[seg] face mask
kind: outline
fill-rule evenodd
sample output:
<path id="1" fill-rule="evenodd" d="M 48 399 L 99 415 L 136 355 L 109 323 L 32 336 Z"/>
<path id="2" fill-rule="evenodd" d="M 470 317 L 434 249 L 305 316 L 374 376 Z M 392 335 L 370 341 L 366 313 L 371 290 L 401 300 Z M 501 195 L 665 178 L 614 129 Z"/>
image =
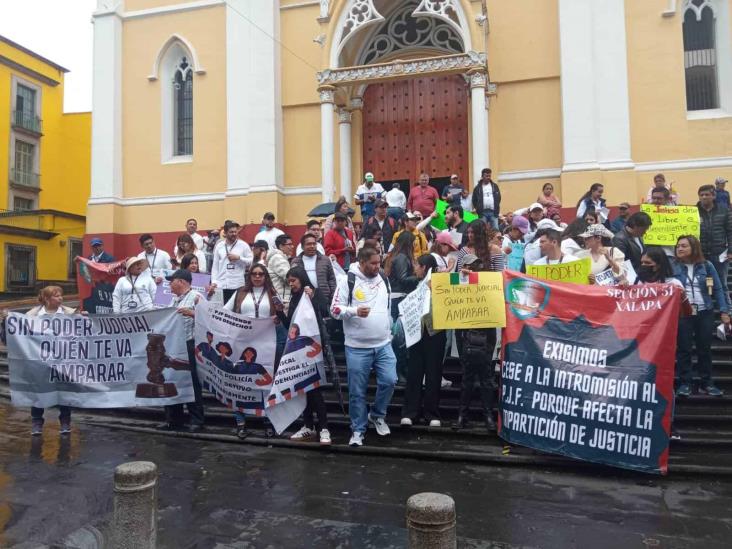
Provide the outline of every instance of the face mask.
<path id="1" fill-rule="evenodd" d="M 651 281 L 656 278 L 656 273 L 653 267 L 644 265 L 641 265 L 638 270 L 637 274 L 639 279 L 644 282 Z"/>

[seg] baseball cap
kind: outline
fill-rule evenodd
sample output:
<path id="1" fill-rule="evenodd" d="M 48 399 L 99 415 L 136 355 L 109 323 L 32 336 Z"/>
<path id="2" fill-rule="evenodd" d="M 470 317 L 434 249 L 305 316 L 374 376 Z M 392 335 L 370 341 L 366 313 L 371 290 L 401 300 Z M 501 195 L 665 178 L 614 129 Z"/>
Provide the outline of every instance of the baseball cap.
<path id="1" fill-rule="evenodd" d="M 625 202 L 621 202 L 618 206 L 619 209 L 629 209 L 630 207 L 629 203 Z"/>
<path id="2" fill-rule="evenodd" d="M 448 245 L 451 249 L 456 250 L 458 249 L 454 243 L 450 234 L 446 232 L 439 232 L 434 240 L 438 243 Z"/>
<path id="3" fill-rule="evenodd" d="M 421 219 L 422 217 L 421 213 L 417 211 L 413 212 L 406 212 L 406 218 L 410 220 Z"/>
<path id="4" fill-rule="evenodd" d="M 538 203 L 533 203 L 529 208 L 529 210 L 530 212 L 535 210 L 538 209 L 544 211 L 544 207 L 540 204 L 537 202 Z"/>
<path id="5" fill-rule="evenodd" d="M 527 219 L 522 216 L 514 216 L 512 220 L 511 227 L 519 230 L 522 234 L 526 234 L 529 230 L 529 223 Z"/>
<path id="6" fill-rule="evenodd" d="M 592 237 L 598 237 L 613 238 L 613 233 L 601 224 L 593 224 L 588 227 L 585 232 L 579 235 L 579 236 L 583 238 Z"/>
<path id="7" fill-rule="evenodd" d="M 550 219 L 543 219 L 538 222 L 536 226 L 537 230 L 543 229 L 547 229 L 560 230 L 560 229 L 554 221 Z"/>
<path id="8" fill-rule="evenodd" d="M 364 177 L 366 179 L 364 180 L 372 181 L 374 180 L 374 176 L 373 173 L 369 172 L 367 172 Z"/>
<path id="9" fill-rule="evenodd" d="M 187 270 L 183 269 L 179 269 L 170 275 L 165 277 L 168 281 L 172 282 L 174 280 L 178 279 L 183 280 L 189 283 L 192 283 L 192 277 L 191 273 Z"/>
<path id="10" fill-rule="evenodd" d="M 715 179 L 715 184 L 724 184 L 728 182 L 727 178 L 719 177 Z"/>
<path id="11" fill-rule="evenodd" d="M 91 246 L 94 246 L 103 245 L 103 243 L 102 239 L 98 238 L 93 238 L 90 243 Z"/>

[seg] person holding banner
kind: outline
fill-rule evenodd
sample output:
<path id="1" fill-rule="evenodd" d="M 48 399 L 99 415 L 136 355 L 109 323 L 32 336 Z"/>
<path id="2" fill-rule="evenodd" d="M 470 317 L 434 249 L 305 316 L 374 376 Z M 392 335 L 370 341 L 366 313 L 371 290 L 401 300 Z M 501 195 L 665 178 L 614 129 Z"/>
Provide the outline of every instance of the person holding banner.
<path id="1" fill-rule="evenodd" d="M 180 269 L 183 257 L 187 254 L 193 254 L 198 259 L 198 272 L 203 273 L 207 273 L 206 266 L 207 266 L 205 254 L 196 245 L 192 237 L 189 234 L 185 233 L 178 236 L 176 247 L 176 255 L 174 261 L 175 265 Z"/>
<path id="2" fill-rule="evenodd" d="M 696 345 L 697 366 L 701 380 L 698 389 L 699 393 L 711 396 L 722 396 L 723 392 L 714 385 L 712 378 L 711 344 L 714 331 L 714 301 L 721 312 L 721 320 L 727 327 L 730 323 L 730 305 L 716 270 L 710 261 L 705 260 L 699 240 L 695 236 L 687 235 L 679 238 L 676 247 L 676 278 L 683 284 L 686 295 L 692 307 L 692 315 L 680 318 L 679 323 L 677 350 L 677 363 L 679 382 L 677 396 L 686 397 L 690 396 L 693 376 L 692 359 L 693 346 Z"/>
<path id="3" fill-rule="evenodd" d="M 291 267 L 302 267 L 308 276 L 309 284 L 315 291 L 313 302 L 316 309 L 320 312 L 321 316 L 327 316 L 332 297 L 335 291 L 337 284 L 332 262 L 323 254 L 318 251 L 316 236 L 310 233 L 305 233 L 301 238 L 300 243 L 303 253 L 292 259 Z"/>
<path id="4" fill-rule="evenodd" d="M 409 349 L 409 353 L 404 404 L 402 408 L 401 426 L 411 426 L 423 415 L 424 419 L 429 422 L 429 427 L 441 427 L 441 420 L 439 410 L 440 392 L 442 381 L 443 358 L 445 353 L 446 339 L 446 332 L 442 330 L 435 330 L 432 325 L 431 304 L 430 302 L 430 312 L 422 318 L 422 335 L 420 340 Z M 418 279 L 423 280 L 430 271 L 437 272 L 438 267 L 434 254 L 421 256 L 417 261 L 416 272 Z"/>
<path id="5" fill-rule="evenodd" d="M 202 430 L 204 425 L 204 410 L 201 386 L 196 366 L 194 334 L 194 321 L 196 305 L 206 298 L 191 288 L 192 276 L 188 270 L 180 269 L 165 278 L 170 282 L 170 290 L 175 296 L 171 304 L 183 318 L 189 363 L 191 367 L 191 375 L 195 401 L 184 404 L 186 405 L 190 419 L 189 432 L 198 432 Z M 160 425 L 158 429 L 169 431 L 181 429 L 184 424 L 183 404 L 165 405 L 166 422 Z"/>
<path id="6" fill-rule="evenodd" d="M 455 431 L 468 427 L 469 407 L 475 383 L 478 380 L 485 424 L 488 432 L 496 431 L 496 425 L 493 416 L 493 410 L 496 400 L 492 360 L 497 340 L 496 328 L 464 329 L 456 331 L 456 336 L 462 369 L 462 386 L 460 396 L 458 418 L 452 427 Z M 468 254 L 463 258 L 461 275 L 467 276 L 472 272 L 494 269 L 484 269 L 484 264 L 476 255 Z"/>
<path id="7" fill-rule="evenodd" d="M 154 309 L 154 301 L 157 290 L 157 286 L 150 273 L 146 260 L 138 256 L 129 258 L 126 263 L 126 275 L 118 279 L 112 295 L 112 307 L 114 313 L 141 312 Z"/>
<path id="8" fill-rule="evenodd" d="M 271 318 L 275 325 L 285 320 L 282 303 L 277 295 L 266 267 L 256 264 L 251 267 L 245 285 L 238 289 L 225 304 L 224 308 L 239 314 L 253 318 Z M 241 439 L 247 438 L 248 434 L 246 427 L 246 416 L 237 410 L 234 414 L 237 436 Z M 282 353 L 279 348 L 277 354 Z"/>
<path id="9" fill-rule="evenodd" d="M 359 252 L 358 261 L 350 270 L 347 278 L 340 280 L 331 305 L 331 313 L 334 318 L 343 320 L 349 391 L 349 412 L 351 420 L 352 436 L 348 444 L 352 446 L 362 446 L 368 423 L 372 423 L 380 436 L 390 435 L 390 430 L 384 418 L 397 381 L 396 360 L 391 343 L 390 287 L 387 279 L 380 270 L 380 257 L 374 248 L 364 248 Z M 376 372 L 377 388 L 374 403 L 369 414 L 366 398 L 370 373 L 373 368 Z"/>
<path id="10" fill-rule="evenodd" d="M 398 308 L 398 304 L 403 300 L 405 296 L 416 288 L 418 281 L 414 271 L 415 260 L 414 251 L 414 237 L 412 233 L 407 232 L 403 232 L 398 236 L 393 249 L 385 261 L 384 271 L 389 280 L 391 287 L 391 315 L 394 322 L 399 315 Z"/>
<path id="11" fill-rule="evenodd" d="M 617 247 L 605 247 L 603 240 L 611 240 L 614 235 L 604 225 L 598 224 L 594 224 L 589 226 L 585 232 L 579 235 L 584 239 L 584 243 L 585 249 L 578 252 L 575 256 L 580 259 L 590 257 L 591 265 L 590 283 L 595 283 L 594 276 L 611 268 L 616 278 L 621 278 L 624 276 L 622 264 L 625 258 L 622 252 Z"/>
<path id="12" fill-rule="evenodd" d="M 63 315 L 77 313 L 75 309 L 63 305 L 63 289 L 58 286 L 47 286 L 40 291 L 38 297 L 39 304 L 27 312 L 27 316 L 34 317 L 55 315 L 59 314 Z M 32 420 L 31 435 L 38 436 L 42 434 L 44 419 L 44 408 L 31 407 L 31 416 Z M 61 405 L 59 408 L 60 434 L 65 435 L 71 433 L 71 407 Z"/>
<path id="13" fill-rule="evenodd" d="M 318 437 L 321 445 L 331 445 L 331 437 L 328 427 L 327 410 L 320 386 L 306 392 L 307 403 L 303 414 L 304 426 L 289 438 L 294 441 L 308 441 Z M 308 275 L 302 267 L 292 267 L 287 274 L 287 279 L 291 292 L 291 300 L 285 324 L 288 330 L 288 337 L 293 333 L 292 329 L 297 327 L 292 321 L 297 307 L 303 295 L 307 295 L 312 300 L 316 294 L 310 284 Z M 323 330 L 322 319 L 317 308 L 314 308 L 321 334 L 321 341 L 325 341 L 322 334 Z M 321 347 L 311 338 L 307 338 L 312 348 Z M 318 430 L 315 429 L 314 412 L 318 417 Z"/>

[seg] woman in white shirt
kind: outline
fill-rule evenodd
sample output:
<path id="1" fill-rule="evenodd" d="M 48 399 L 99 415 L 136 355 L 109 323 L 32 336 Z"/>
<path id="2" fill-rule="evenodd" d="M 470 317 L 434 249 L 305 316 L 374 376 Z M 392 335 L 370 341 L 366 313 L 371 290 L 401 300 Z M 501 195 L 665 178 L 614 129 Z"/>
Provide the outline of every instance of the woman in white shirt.
<path id="1" fill-rule="evenodd" d="M 276 325 L 286 318 L 283 311 L 283 305 L 276 292 L 266 267 L 260 264 L 253 264 L 249 271 L 245 285 L 237 290 L 228 301 L 223 308 L 251 318 L 271 318 Z M 241 439 L 247 438 L 248 434 L 246 427 L 246 415 L 239 411 L 235 411 L 234 416 L 236 423 L 236 434 Z"/>
<path id="2" fill-rule="evenodd" d="M 40 291 L 38 297 L 39 305 L 33 308 L 25 314 L 30 317 L 35 317 L 62 314 L 73 314 L 78 312 L 74 309 L 63 305 L 63 291 L 61 287 L 57 286 L 47 286 Z M 31 407 L 32 427 L 31 436 L 38 436 L 42 434 L 44 419 L 44 408 L 36 407 Z M 59 408 L 60 434 L 65 435 L 71 432 L 70 420 L 71 416 L 71 407 L 60 405 Z"/>
<path id="3" fill-rule="evenodd" d="M 185 233 L 180 235 L 177 240 L 176 250 L 175 265 L 176 268 L 180 268 L 183 257 L 187 254 L 194 254 L 198 260 L 198 273 L 206 273 L 207 262 L 204 252 L 198 249 L 192 238 L 189 234 Z"/>
<path id="4" fill-rule="evenodd" d="M 625 257 L 622 251 L 615 247 L 607 247 L 603 245 L 603 238 L 610 240 L 613 238 L 613 233 L 599 223 L 588 227 L 586 231 L 579 236 L 584 239 L 584 243 L 585 249 L 575 253 L 576 257 L 581 258 L 589 257 L 591 261 L 591 272 L 590 279 L 594 284 L 594 276 L 611 268 L 616 278 L 621 279 L 625 276 L 623 265 Z"/>
<path id="5" fill-rule="evenodd" d="M 112 297 L 113 313 L 142 312 L 154 309 L 154 302 L 157 286 L 147 267 L 147 262 L 144 258 L 132 257 L 126 261 L 126 275 L 117 281 Z"/>

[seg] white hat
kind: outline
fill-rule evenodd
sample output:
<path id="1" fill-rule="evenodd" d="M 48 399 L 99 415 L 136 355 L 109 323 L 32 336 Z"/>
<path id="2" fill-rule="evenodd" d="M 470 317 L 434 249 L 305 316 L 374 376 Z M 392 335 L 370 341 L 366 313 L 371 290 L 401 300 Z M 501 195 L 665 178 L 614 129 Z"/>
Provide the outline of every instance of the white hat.
<path id="1" fill-rule="evenodd" d="M 543 219 L 538 222 L 536 226 L 537 230 L 546 229 L 561 230 L 559 226 L 551 219 Z"/>
<path id="2" fill-rule="evenodd" d="M 415 211 L 413 212 L 406 212 L 406 216 L 408 220 L 422 219 L 422 215 L 420 211 Z"/>
<path id="3" fill-rule="evenodd" d="M 125 269 L 126 272 L 135 264 L 139 262 L 143 262 L 147 263 L 146 259 L 144 258 L 138 257 L 134 256 L 136 257 L 131 257 L 126 260 Z"/>
<path id="4" fill-rule="evenodd" d="M 544 208 L 539 202 L 531 204 L 531 205 L 528 210 L 530 212 L 537 209 L 544 211 Z"/>

